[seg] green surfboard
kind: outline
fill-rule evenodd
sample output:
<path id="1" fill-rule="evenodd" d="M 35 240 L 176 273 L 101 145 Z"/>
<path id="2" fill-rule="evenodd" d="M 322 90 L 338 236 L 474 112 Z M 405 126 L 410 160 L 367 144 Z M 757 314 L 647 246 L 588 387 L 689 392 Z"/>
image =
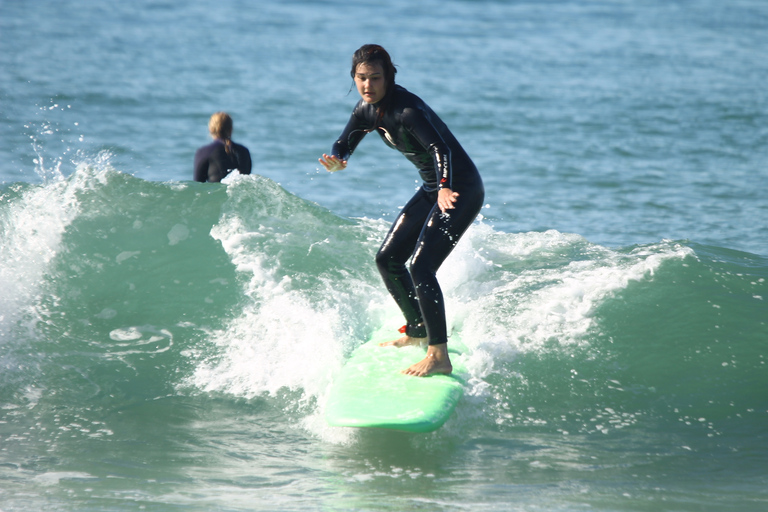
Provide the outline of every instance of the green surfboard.
<path id="1" fill-rule="evenodd" d="M 376 428 L 415 432 L 429 432 L 440 428 L 451 415 L 463 393 L 465 370 L 463 363 L 464 348 L 454 335 L 449 342 L 449 352 L 454 370 L 452 375 L 434 375 L 427 377 L 417 377 L 404 375 L 400 372 L 425 357 L 425 349 L 421 347 L 381 347 L 377 345 L 387 337 L 375 336 L 373 340 L 366 343 L 355 350 L 332 384 L 325 412 L 327 423 L 332 426 L 343 427 Z"/>

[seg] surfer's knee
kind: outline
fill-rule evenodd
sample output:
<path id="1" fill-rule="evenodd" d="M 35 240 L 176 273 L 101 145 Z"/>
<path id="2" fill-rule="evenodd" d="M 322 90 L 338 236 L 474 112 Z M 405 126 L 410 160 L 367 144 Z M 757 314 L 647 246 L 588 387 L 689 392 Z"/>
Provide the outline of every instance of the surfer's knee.
<path id="1" fill-rule="evenodd" d="M 383 275 L 388 269 L 390 259 L 388 255 L 382 250 L 380 250 L 376 253 L 375 260 L 376 265 L 380 271 Z"/>
<path id="2" fill-rule="evenodd" d="M 429 287 L 431 283 L 437 284 L 436 275 L 437 269 L 435 269 L 432 261 L 426 257 L 418 257 L 413 259 L 410 265 L 410 273 L 414 284 L 417 289 L 427 287 Z"/>
<path id="3" fill-rule="evenodd" d="M 376 265 L 381 275 L 385 278 L 389 276 L 399 278 L 408 273 L 405 263 L 385 251 L 381 250 L 376 254 L 375 261 Z"/>

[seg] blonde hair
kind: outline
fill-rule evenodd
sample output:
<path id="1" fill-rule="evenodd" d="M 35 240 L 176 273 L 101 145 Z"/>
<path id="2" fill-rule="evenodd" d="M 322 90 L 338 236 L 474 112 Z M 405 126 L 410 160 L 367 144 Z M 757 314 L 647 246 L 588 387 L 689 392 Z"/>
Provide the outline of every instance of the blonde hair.
<path id="1" fill-rule="evenodd" d="M 225 112 L 216 112 L 210 117 L 208 125 L 211 136 L 224 141 L 226 151 L 229 155 L 231 152 L 231 139 L 233 128 L 233 122 L 231 116 Z"/>

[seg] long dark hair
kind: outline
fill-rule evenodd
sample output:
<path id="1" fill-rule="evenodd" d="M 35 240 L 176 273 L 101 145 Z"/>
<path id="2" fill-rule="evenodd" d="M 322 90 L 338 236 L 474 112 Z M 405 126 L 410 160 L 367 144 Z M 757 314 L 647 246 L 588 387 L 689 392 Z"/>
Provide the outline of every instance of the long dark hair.
<path id="1" fill-rule="evenodd" d="M 370 65 L 376 62 L 380 63 L 384 72 L 386 84 L 386 92 L 384 97 L 379 103 L 377 107 L 378 119 L 380 120 L 383 115 L 390 107 L 395 90 L 395 77 L 397 70 L 388 53 L 382 46 L 374 44 L 367 44 L 362 46 L 353 54 L 350 75 L 354 79 L 358 66 L 364 63 Z"/>

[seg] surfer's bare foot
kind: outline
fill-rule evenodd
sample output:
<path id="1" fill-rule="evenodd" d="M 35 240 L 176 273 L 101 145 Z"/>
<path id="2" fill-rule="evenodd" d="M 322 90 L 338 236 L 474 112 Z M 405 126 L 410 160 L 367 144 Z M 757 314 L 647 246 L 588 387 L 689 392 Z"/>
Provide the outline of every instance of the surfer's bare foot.
<path id="1" fill-rule="evenodd" d="M 401 373 L 408 375 L 423 377 L 435 374 L 448 374 L 452 373 L 452 365 L 450 361 L 447 348 L 447 343 L 436 345 L 429 345 L 426 357 L 421 361 L 413 365 Z"/>
<path id="2" fill-rule="evenodd" d="M 398 339 L 390 341 L 380 343 L 379 346 L 385 347 L 387 346 L 402 347 L 404 346 L 419 345 L 423 344 L 427 342 L 427 338 L 420 338 L 408 336 L 407 335 Z"/>

